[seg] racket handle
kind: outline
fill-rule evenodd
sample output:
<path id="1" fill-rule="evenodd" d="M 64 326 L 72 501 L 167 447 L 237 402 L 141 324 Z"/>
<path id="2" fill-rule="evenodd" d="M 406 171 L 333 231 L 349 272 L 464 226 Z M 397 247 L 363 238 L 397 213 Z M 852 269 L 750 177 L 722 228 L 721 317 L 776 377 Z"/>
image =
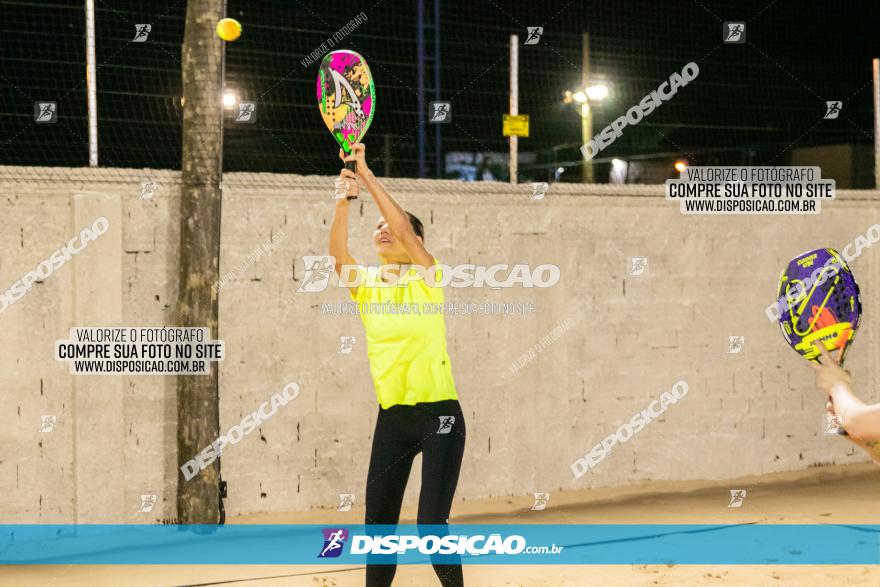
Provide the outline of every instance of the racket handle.
<path id="1" fill-rule="evenodd" d="M 355 161 L 347 161 L 349 162 L 345 162 L 345 168 L 351 171 L 356 173 L 356 169 L 357 169 Z M 355 196 L 347 196 L 347 199 L 350 200 L 357 199 L 357 198 L 356 194 Z"/>
<path id="2" fill-rule="evenodd" d="M 840 351 L 841 354 L 839 364 L 840 367 L 843 368 L 845 357 L 846 350 L 848 350 L 849 344 L 845 343 L 843 348 Z M 848 432 L 842 428 L 840 428 L 837 433 L 838 435 L 849 436 Z"/>

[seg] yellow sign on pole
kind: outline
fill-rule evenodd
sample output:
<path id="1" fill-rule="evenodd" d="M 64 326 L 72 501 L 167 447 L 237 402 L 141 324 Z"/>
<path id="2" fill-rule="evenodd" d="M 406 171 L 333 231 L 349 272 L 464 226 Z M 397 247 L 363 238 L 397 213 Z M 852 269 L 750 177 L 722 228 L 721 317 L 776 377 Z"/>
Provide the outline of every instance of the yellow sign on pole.
<path id="1" fill-rule="evenodd" d="M 503 136 L 507 137 L 512 136 L 529 137 L 529 115 L 503 115 Z"/>

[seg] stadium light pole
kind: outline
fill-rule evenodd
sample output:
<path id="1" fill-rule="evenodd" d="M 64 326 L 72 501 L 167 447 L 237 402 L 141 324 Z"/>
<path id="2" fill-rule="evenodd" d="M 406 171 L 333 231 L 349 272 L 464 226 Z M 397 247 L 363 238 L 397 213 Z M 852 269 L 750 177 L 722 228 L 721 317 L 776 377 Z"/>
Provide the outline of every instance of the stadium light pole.
<path id="1" fill-rule="evenodd" d="M 89 167 L 98 167 L 97 105 L 96 100 L 96 64 L 95 41 L 95 9 L 94 0 L 86 0 L 85 4 L 86 20 L 86 71 L 87 93 L 89 148 Z"/>
<path id="2" fill-rule="evenodd" d="M 875 190 L 880 188 L 880 59 L 874 58 L 872 62 L 873 92 L 874 126 L 874 164 Z"/>
<path id="3" fill-rule="evenodd" d="M 417 56 L 417 97 L 418 137 L 417 149 L 418 155 L 418 178 L 426 178 L 426 144 L 427 138 L 425 125 L 426 121 L 425 116 L 426 105 L 425 100 L 425 55 L 424 22 L 425 9 L 424 0 L 417 0 L 417 29 L 416 34 Z"/>
<path id="4" fill-rule="evenodd" d="M 590 76 L 590 59 L 589 36 L 588 32 L 582 33 L 582 71 L 581 88 L 587 88 Z M 581 113 L 582 145 L 588 143 L 592 136 L 592 109 L 588 101 L 581 103 Z M 592 161 L 584 159 L 582 167 L 582 181 L 585 183 L 593 183 L 594 177 Z"/>
<path id="5" fill-rule="evenodd" d="M 608 96 L 610 90 L 603 83 L 590 86 L 585 86 L 574 91 L 569 90 L 563 91 L 563 104 L 574 104 L 577 113 L 581 118 L 581 127 L 582 133 L 581 144 L 587 144 L 592 138 L 592 118 L 593 106 Z M 592 162 L 585 159 L 582 163 L 582 181 L 588 183 L 593 182 L 593 171 Z"/>
<path id="6" fill-rule="evenodd" d="M 510 39 L 510 82 L 509 113 L 512 117 L 518 115 L 518 54 L 519 38 L 517 34 L 511 34 Z M 516 184 L 518 181 L 518 137 L 512 134 L 509 137 L 509 180 L 510 184 Z"/>

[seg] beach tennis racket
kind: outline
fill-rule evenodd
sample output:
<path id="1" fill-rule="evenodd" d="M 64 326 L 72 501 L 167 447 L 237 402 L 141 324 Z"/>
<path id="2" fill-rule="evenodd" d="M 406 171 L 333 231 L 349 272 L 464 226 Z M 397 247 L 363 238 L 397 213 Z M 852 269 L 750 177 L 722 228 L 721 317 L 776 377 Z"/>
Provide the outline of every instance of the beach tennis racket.
<path id="1" fill-rule="evenodd" d="M 820 351 L 815 347 L 822 344 L 829 353 L 835 349 L 839 350 L 838 361 L 842 367 L 846 352 L 854 339 L 861 316 L 861 307 L 858 284 L 846 263 L 834 249 L 826 248 L 805 252 L 792 259 L 781 275 L 777 295 L 778 302 L 782 305 L 779 321 L 783 336 L 791 347 L 809 361 L 820 362 Z M 845 430 L 839 429 L 838 434 L 847 435 Z"/>
<path id="2" fill-rule="evenodd" d="M 322 118 L 326 126 L 346 155 L 351 153 L 351 145 L 362 140 L 372 121 L 375 110 L 375 87 L 369 67 L 363 57 L 356 52 L 348 50 L 337 50 L 326 55 L 320 65 L 317 80 L 317 100 Z M 346 168 L 356 172 L 355 162 L 346 162 Z M 353 200 L 356 195 L 348 197 Z"/>
<path id="3" fill-rule="evenodd" d="M 861 307 L 858 285 L 850 269 L 836 250 L 828 248 L 822 248 L 803 253 L 792 259 L 779 278 L 778 299 L 782 306 L 779 321 L 783 336 L 791 347 L 809 361 L 819 362 L 820 354 L 814 345 L 822 344 L 827 351 L 838 350 L 841 365 L 858 328 L 861 314 Z"/>

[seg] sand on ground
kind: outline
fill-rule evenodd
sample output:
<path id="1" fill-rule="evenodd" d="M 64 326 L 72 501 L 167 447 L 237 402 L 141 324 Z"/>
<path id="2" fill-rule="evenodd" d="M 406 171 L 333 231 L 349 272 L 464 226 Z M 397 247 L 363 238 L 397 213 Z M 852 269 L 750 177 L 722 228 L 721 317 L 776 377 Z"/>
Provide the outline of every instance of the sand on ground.
<path id="1" fill-rule="evenodd" d="M 766 524 L 880 524 L 880 469 L 870 463 L 744 478 L 722 482 L 707 481 L 644 483 L 634 487 L 553 493 L 546 511 L 531 511 L 533 500 L 523 497 L 504 497 L 454 504 L 452 523 L 649 524 L 705 524 L 755 522 Z M 471 587 L 524 587 L 602 585 L 631 587 L 678 586 L 762 586 L 768 585 L 877 587 L 880 583 L 880 566 L 838 565 L 549 565 L 543 566 L 465 565 L 465 583 Z M 151 566 L 145 565 L 37 565 L 0 568 L 0 585 L 65 587 L 78 586 L 173 587 L 197 585 L 234 585 L 238 587 L 353 587 L 364 585 L 364 567 L 336 567 L 325 565 L 218 566 L 196 565 Z M 231 518 L 228 523 L 362 524 L 363 510 L 356 508 L 349 513 L 326 510 L 284 514 L 262 514 Z M 439 584 L 430 565 L 400 565 L 394 587 L 423 587 Z M 729 489 L 747 489 L 747 497 L 740 508 L 729 508 Z M 414 509 L 405 507 L 401 523 L 414 523 Z"/>

